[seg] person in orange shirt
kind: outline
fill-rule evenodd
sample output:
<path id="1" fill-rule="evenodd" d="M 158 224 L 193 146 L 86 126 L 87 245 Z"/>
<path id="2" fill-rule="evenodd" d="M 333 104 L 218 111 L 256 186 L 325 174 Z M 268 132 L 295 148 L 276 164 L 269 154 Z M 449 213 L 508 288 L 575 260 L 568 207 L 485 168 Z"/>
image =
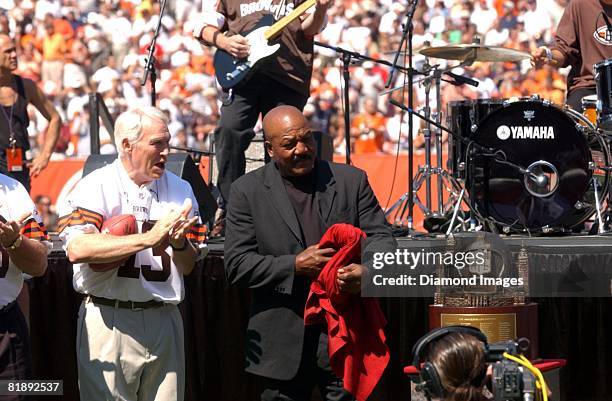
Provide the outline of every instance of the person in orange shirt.
<path id="1" fill-rule="evenodd" d="M 372 98 L 368 98 L 364 101 L 363 112 L 354 117 L 351 124 L 351 137 L 355 139 L 354 146 L 354 154 L 372 153 L 382 151 L 382 147 L 384 140 L 384 133 L 386 122 L 386 118 L 377 109 L 376 99 Z"/>
<path id="2" fill-rule="evenodd" d="M 54 82 L 57 93 L 61 92 L 63 77 L 64 54 L 67 52 L 66 41 L 63 35 L 55 30 L 54 24 L 51 22 L 47 22 L 44 26 L 46 35 L 44 36 L 42 44 L 42 53 L 43 57 L 42 66 L 42 80 Z"/>

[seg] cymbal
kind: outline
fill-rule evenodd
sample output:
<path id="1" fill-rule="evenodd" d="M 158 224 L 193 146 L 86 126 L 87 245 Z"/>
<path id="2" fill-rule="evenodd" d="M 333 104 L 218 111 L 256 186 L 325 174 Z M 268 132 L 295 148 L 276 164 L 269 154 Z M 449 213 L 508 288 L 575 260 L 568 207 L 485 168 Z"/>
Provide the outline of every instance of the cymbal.
<path id="1" fill-rule="evenodd" d="M 428 57 L 452 60 L 460 60 L 462 61 L 473 58 L 473 61 L 488 62 L 514 62 L 523 60 L 531 57 L 529 53 L 524 52 L 513 49 L 475 44 L 461 44 L 455 45 L 432 47 L 421 49 L 419 53 Z"/>

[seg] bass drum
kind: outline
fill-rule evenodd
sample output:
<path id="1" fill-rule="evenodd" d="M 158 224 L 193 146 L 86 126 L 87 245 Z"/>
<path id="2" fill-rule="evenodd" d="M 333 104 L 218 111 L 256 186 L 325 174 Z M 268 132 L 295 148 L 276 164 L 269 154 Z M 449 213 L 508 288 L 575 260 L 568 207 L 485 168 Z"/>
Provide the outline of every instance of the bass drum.
<path id="1" fill-rule="evenodd" d="M 473 136 L 476 157 L 468 168 L 466 187 L 474 201 L 478 214 L 491 219 L 506 231 L 565 231 L 585 221 L 595 212 L 595 191 L 599 200 L 603 199 L 608 189 L 608 171 L 602 168 L 609 165 L 610 155 L 603 139 L 585 117 L 570 109 L 563 109 L 535 97 L 528 100 L 506 103 L 483 120 Z"/>

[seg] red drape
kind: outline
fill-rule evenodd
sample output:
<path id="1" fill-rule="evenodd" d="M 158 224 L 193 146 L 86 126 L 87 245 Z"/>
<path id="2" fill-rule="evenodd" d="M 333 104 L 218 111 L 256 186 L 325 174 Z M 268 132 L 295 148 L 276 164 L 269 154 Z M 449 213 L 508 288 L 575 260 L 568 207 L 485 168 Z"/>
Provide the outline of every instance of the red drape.
<path id="1" fill-rule="evenodd" d="M 320 273 L 316 281 L 312 283 L 305 310 L 305 324 L 318 324 L 326 322 L 328 330 L 330 364 L 334 373 L 344 381 L 344 388 L 360 401 L 366 400 L 378 382 L 389 361 L 389 352 L 385 340 L 384 328 L 386 321 L 376 298 L 363 298 L 359 295 L 341 293 L 336 282 L 337 270 L 352 263 L 360 263 L 361 255 L 361 240 L 367 236 L 359 229 L 347 224 L 336 224 L 327 231 L 319 243 L 321 248 L 335 248 L 337 252 Z"/>

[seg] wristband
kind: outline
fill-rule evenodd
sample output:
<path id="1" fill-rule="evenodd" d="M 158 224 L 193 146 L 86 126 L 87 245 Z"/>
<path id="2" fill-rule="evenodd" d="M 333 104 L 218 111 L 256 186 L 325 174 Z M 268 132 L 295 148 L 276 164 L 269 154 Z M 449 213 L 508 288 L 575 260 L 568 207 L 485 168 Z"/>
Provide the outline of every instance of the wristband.
<path id="1" fill-rule="evenodd" d="M 546 55 L 546 58 L 548 62 L 552 61 L 553 58 L 551 49 L 547 47 L 543 47 L 545 51 Z"/>
<path id="2" fill-rule="evenodd" d="M 212 44 L 216 47 L 218 48 L 219 47 L 217 39 L 218 35 L 219 35 L 222 33 L 218 30 L 214 32 L 212 38 Z"/>
<path id="3" fill-rule="evenodd" d="M 23 237 L 21 234 L 5 249 L 10 250 L 14 250 L 20 247 L 23 241 Z"/>
<path id="4" fill-rule="evenodd" d="M 188 241 L 185 237 L 184 242 L 184 244 L 180 247 L 176 247 L 171 244 L 170 245 L 174 252 L 175 251 L 182 251 L 186 249 L 188 245 Z"/>

